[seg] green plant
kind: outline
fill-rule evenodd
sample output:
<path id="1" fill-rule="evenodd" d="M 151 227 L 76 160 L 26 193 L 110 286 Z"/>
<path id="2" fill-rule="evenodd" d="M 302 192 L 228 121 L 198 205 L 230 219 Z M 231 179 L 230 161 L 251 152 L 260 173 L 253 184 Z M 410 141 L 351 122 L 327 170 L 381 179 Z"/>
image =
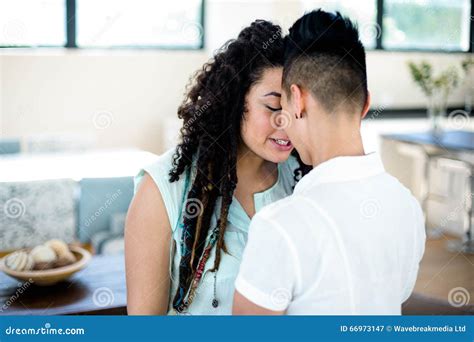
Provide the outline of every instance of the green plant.
<path id="1" fill-rule="evenodd" d="M 447 97 L 452 90 L 456 88 L 459 83 L 459 76 L 458 72 L 454 66 L 449 67 L 443 71 L 436 77 L 434 77 L 432 65 L 425 61 L 422 61 L 418 64 L 411 61 L 408 64 L 412 77 L 415 82 L 422 90 L 426 96 L 430 97 L 439 91 L 442 91 L 443 95 Z"/>
<path id="2" fill-rule="evenodd" d="M 466 59 L 461 62 L 461 66 L 466 75 L 467 74 L 468 74 L 472 68 L 473 70 L 474 68 L 474 57 L 467 57 Z"/>

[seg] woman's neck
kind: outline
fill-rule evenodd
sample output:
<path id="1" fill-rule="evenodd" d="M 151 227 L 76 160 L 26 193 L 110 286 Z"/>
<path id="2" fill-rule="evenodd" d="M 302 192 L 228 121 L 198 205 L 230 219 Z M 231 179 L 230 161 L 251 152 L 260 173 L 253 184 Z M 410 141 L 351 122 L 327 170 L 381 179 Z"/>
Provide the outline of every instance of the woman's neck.
<path id="1" fill-rule="evenodd" d="M 277 169 L 277 164 L 269 161 L 265 160 L 246 147 L 243 146 L 238 149 L 237 158 L 237 176 L 239 180 L 245 180 L 246 183 L 252 183 L 256 182 L 261 184 L 265 189 L 265 186 L 270 187 L 275 181 L 278 176 Z"/>

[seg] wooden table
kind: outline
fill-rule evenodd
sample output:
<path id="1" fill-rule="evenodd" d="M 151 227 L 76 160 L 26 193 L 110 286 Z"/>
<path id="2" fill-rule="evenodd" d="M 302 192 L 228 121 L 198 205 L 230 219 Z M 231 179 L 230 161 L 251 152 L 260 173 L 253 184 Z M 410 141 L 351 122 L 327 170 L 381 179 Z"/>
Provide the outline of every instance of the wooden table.
<path id="1" fill-rule="evenodd" d="M 445 236 L 439 239 L 427 240 L 424 257 L 423 257 L 414 291 L 412 295 L 403 306 L 403 314 L 414 315 L 428 315 L 432 314 L 443 315 L 474 315 L 474 255 L 457 252 L 451 252 L 446 249 L 446 243 L 451 237 Z M 465 305 L 459 307 L 449 304 L 450 292 L 453 304 L 461 304 L 464 299 Z M 456 292 L 458 297 L 456 302 Z"/>
<path id="2" fill-rule="evenodd" d="M 95 255 L 87 267 L 77 273 L 67 281 L 51 286 L 44 287 L 33 285 L 26 287 L 3 273 L 0 273 L 0 315 L 62 315 L 75 314 L 126 315 L 126 288 L 125 277 L 124 254 L 110 256 Z M 22 294 L 18 292 L 20 288 L 24 290 Z"/>

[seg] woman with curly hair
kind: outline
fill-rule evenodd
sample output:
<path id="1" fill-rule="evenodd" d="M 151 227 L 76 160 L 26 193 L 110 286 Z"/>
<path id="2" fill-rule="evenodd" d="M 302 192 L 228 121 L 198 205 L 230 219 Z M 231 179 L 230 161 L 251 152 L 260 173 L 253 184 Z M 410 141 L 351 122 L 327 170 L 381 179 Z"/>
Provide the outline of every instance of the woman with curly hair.
<path id="1" fill-rule="evenodd" d="M 198 71 L 190 85 L 185 99 L 178 110 L 178 117 L 183 120 L 180 142 L 177 147 L 160 156 L 157 161 L 140 171 L 135 180 L 135 195 L 128 212 L 125 235 L 125 242 L 128 314 L 231 314 L 234 285 L 246 239 L 251 217 L 264 206 L 291 194 L 297 180 L 309 170 L 300 160 L 282 128 L 286 117 L 282 117 L 280 104 L 283 55 L 283 40 L 280 27 L 267 21 L 257 20 L 241 31 L 237 38 L 226 43 L 215 56 Z"/>

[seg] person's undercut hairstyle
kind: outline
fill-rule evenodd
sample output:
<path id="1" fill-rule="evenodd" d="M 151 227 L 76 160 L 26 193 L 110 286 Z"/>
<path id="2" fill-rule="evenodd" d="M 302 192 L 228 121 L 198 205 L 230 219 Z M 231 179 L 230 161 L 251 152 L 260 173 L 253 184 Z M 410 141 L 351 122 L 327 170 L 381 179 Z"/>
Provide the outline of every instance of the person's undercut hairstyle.
<path id="1" fill-rule="evenodd" d="M 283 75 L 283 90 L 291 97 L 290 86 L 295 84 L 309 91 L 318 101 L 328 113 L 337 112 L 342 110 L 351 112 L 362 111 L 368 97 L 365 52 L 364 47 L 359 38 L 357 26 L 338 12 L 330 13 L 319 9 L 306 14 L 294 23 L 285 39 L 285 61 Z"/>

